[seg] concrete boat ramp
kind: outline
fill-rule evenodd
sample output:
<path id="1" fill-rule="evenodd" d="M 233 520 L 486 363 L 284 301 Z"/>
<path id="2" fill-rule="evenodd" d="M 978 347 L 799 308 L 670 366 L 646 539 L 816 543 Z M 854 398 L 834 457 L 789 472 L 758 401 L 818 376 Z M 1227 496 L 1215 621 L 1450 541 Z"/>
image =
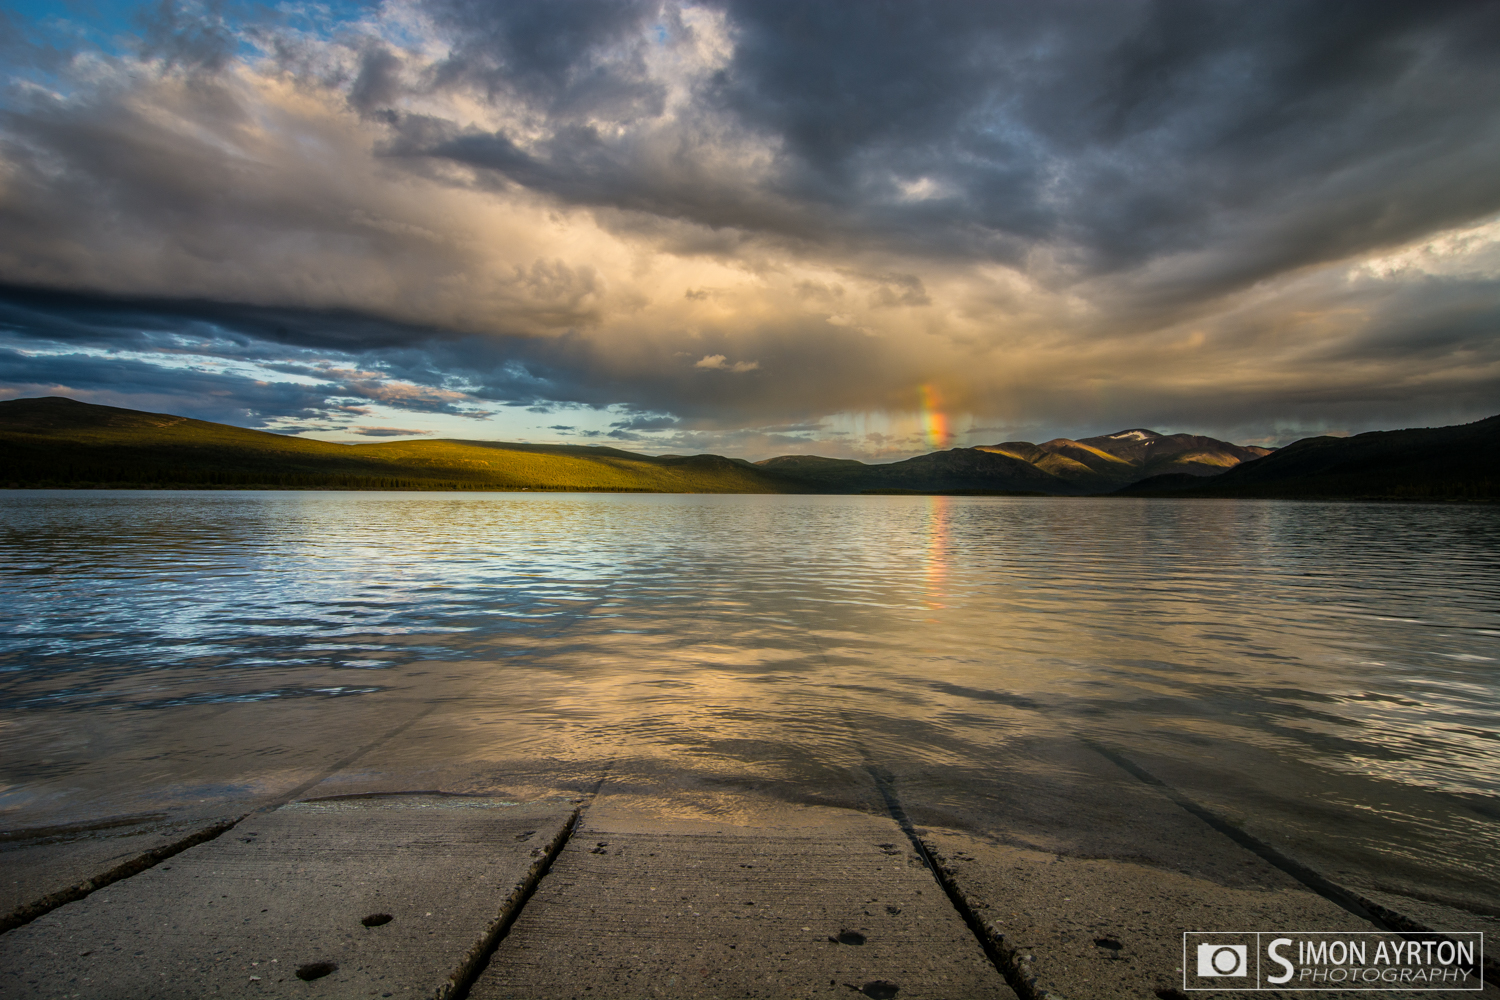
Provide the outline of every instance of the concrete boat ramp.
<path id="1" fill-rule="evenodd" d="M 495 795 L 398 792 L 329 796 L 313 787 L 298 801 L 185 829 L 139 819 L 134 841 L 108 836 L 23 844 L 2 853 L 13 926 L 0 936 L 0 997 L 165 998 L 234 997 L 560 998 L 739 997 L 1024 1000 L 1132 997 L 1180 1000 L 1183 930 L 1263 928 L 1375 930 L 1373 924 L 1230 837 L 1199 822 L 1166 794 L 1136 783 L 1130 790 L 1131 822 L 1154 838 L 1149 852 L 1092 858 L 1049 853 L 969 832 L 912 826 L 894 788 L 870 772 L 883 811 L 779 804 L 735 810 L 730 819 L 605 783 L 592 794 L 516 800 Z"/>

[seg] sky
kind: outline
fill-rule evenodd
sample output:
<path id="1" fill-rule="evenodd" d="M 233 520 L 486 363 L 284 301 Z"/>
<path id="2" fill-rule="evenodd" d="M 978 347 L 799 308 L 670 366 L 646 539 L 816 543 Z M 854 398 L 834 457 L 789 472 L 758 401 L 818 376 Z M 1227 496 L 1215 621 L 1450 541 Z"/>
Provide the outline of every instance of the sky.
<path id="1" fill-rule="evenodd" d="M 0 1 L 0 398 L 55 395 L 342 442 L 413 436 L 610 445 L 648 453 L 817 454 L 884 462 L 943 448 L 1150 428 L 1274 446 L 1312 434 L 1465 423 L 1500 410 L 1500 2 L 1053 0 L 1046 2 L 407 0 L 367 3 Z"/>

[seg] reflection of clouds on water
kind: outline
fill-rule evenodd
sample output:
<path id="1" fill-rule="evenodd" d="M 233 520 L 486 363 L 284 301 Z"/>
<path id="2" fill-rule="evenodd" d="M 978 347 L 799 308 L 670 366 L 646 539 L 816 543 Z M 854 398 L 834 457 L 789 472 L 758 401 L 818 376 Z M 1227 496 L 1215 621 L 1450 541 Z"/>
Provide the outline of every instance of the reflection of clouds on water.
<path id="1" fill-rule="evenodd" d="M 175 705 L 371 687 L 347 682 L 351 672 L 397 674 L 419 662 L 486 663 L 474 670 L 552 669 L 580 679 L 554 717 L 616 719 L 624 708 L 686 720 L 704 706 L 765 708 L 765 737 L 797 715 L 780 690 L 809 691 L 808 629 L 818 631 L 837 672 L 865 675 L 868 688 L 896 697 L 910 661 L 925 663 L 943 683 L 1107 709 L 1114 725 L 1184 733 L 1228 722 L 1283 754 L 1439 786 L 1491 790 L 1500 756 L 1480 735 L 1495 725 L 1493 610 L 1494 518 L 1482 511 L 1366 507 L 1355 520 L 1335 506 L 1256 504 L 1185 505 L 944 497 L 814 498 L 337 494 L 33 494 L 8 495 L 9 551 L 33 569 L 0 582 L 13 616 L 0 640 L 3 703 Z M 876 719 L 921 716 L 931 689 L 898 708 L 859 694 Z"/>
<path id="2" fill-rule="evenodd" d="M 0 756 L 12 769 L 0 777 L 37 790 L 96 776 L 112 788 L 146 787 L 167 773 L 187 785 L 227 731 L 246 742 L 211 758 L 253 776 L 270 761 L 299 759 L 327 741 L 335 718 L 356 747 L 395 723 L 414 701 L 454 706 L 424 738 L 422 754 L 444 762 L 542 760 L 579 772 L 610 760 L 616 776 L 658 769 L 708 783 L 755 781 L 799 800 L 839 794 L 863 765 L 858 742 L 956 788 L 1007 762 L 1015 742 L 1073 728 L 1134 753 L 1210 799 L 1220 785 L 1268 810 L 1297 810 L 1320 835 L 1352 837 L 1353 802 L 1377 802 L 1398 837 L 1443 824 L 1470 830 L 1438 793 L 1492 798 L 1500 771 L 1500 688 L 1492 664 L 1500 655 L 1500 512 L 1478 508 L 982 498 L 220 493 L 15 493 L 0 494 L 0 562 L 29 567 L 0 577 Z M 1437 846 L 1431 863 L 1462 867 L 1484 837 Z"/>

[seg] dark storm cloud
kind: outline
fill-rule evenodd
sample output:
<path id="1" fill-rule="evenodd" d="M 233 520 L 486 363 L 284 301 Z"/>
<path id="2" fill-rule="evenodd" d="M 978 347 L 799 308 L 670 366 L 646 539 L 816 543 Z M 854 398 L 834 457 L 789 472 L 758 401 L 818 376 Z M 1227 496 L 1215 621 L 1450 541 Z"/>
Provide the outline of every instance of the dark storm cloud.
<path id="1" fill-rule="evenodd" d="M 234 31 L 224 18 L 222 1 L 188 7 L 169 0 L 158 0 L 141 12 L 140 19 L 143 28 L 142 49 L 147 56 L 161 59 L 168 66 L 180 66 L 192 71 L 214 73 L 223 69 L 231 59 L 237 44 Z"/>
<path id="2" fill-rule="evenodd" d="M 189 337 L 230 338 L 242 346 L 261 342 L 313 348 L 376 349 L 401 346 L 442 333 L 386 320 L 349 310 L 315 310 L 304 308 L 268 307 L 206 300 L 96 295 L 0 284 L 0 328 L 42 339 L 104 347 L 160 347 L 150 339 L 153 333 L 174 333 Z"/>
<path id="3" fill-rule="evenodd" d="M 63 355 L 31 355 L 0 346 L 0 380 L 16 397 L 61 394 L 90 401 L 194 417 L 259 428 L 278 418 L 325 419 L 335 414 L 337 409 L 326 390 L 292 383 L 264 383 L 238 376 L 168 367 L 146 361 L 81 354 Z"/>
<path id="4" fill-rule="evenodd" d="M 351 106 L 362 112 L 369 113 L 383 109 L 398 99 L 401 93 L 399 74 L 402 64 L 401 58 L 386 45 L 378 43 L 367 43 L 361 55 L 358 73 L 349 90 L 348 100 Z"/>
<path id="5" fill-rule="evenodd" d="M 886 169 L 933 177 L 952 187 L 951 205 L 925 210 L 917 226 L 949 225 L 1072 245 L 1094 269 L 1133 268 L 1157 256 L 1219 245 L 1225 251 L 1208 280 L 1245 281 L 1282 269 L 1402 240 L 1500 207 L 1500 173 L 1490 169 L 1500 151 L 1500 111 L 1490 97 L 1499 81 L 1500 6 L 1466 3 L 1181 3 L 872 5 L 859 17 L 829 5 L 753 2 L 733 8 L 743 32 L 723 98 L 789 144 L 797 195 L 831 202 L 867 187 Z"/>
<path id="6" fill-rule="evenodd" d="M 385 437 L 427 435 L 433 433 L 427 430 L 407 429 L 388 427 L 375 427 L 362 426 L 351 428 L 349 432 L 362 436 Z"/>
<path id="7" fill-rule="evenodd" d="M 482 418 L 487 415 L 466 392 L 453 392 L 453 371 L 438 371 L 432 358 L 442 331 L 421 331 L 355 313 L 256 307 L 226 303 L 101 297 L 0 286 L 0 345 L 0 381 L 23 394 L 70 389 L 120 400 L 171 399 L 179 413 L 258 427 L 279 419 L 323 419 L 366 416 L 372 411 L 358 402 L 379 403 L 400 410 Z M 489 379 L 484 398 L 497 400 L 519 387 L 521 400 L 535 399 L 533 379 L 517 379 L 517 369 L 497 357 L 493 343 L 485 350 Z M 234 372 L 204 372 L 201 359 L 251 363 L 264 370 L 319 380 L 315 385 L 259 379 Z M 144 356 L 119 358 L 119 351 Z"/>
<path id="8" fill-rule="evenodd" d="M 658 143 L 631 128 L 658 111 L 633 57 L 601 64 L 599 54 L 615 45 L 638 50 L 650 7 L 607 3 L 607 18 L 588 5 L 438 4 L 432 8 L 458 40 L 455 55 L 437 71 L 437 83 L 481 80 L 491 92 L 510 89 L 543 110 L 552 128 L 523 144 L 506 132 L 450 127 L 394 149 L 462 161 L 569 200 L 809 238 L 914 240 L 930 251 L 1017 260 L 1038 241 L 1063 246 L 1086 272 L 1129 270 L 1165 255 L 1215 248 L 1211 259 L 1159 289 L 1174 298 L 1217 292 L 1282 270 L 1390 244 L 1500 208 L 1500 59 L 1500 5 L 1469 3 L 927 3 L 755 2 L 726 4 L 736 45 L 734 56 L 672 132 L 680 157 L 663 172 Z M 705 116 L 710 108 L 724 112 L 777 150 L 775 169 L 756 186 L 694 169 L 693 146 L 718 141 Z M 595 124 L 599 118 L 626 126 L 619 137 L 607 138 Z M 663 34 L 689 30 L 658 10 Z M 900 184 L 929 186 L 905 198 Z"/>
<path id="9" fill-rule="evenodd" d="M 415 328 L 347 310 L 313 310 L 206 301 L 115 297 L 0 286 L 0 332 L 16 344 L 44 344 L 47 352 L 36 357 L 38 366 L 54 355 L 67 356 L 68 348 L 149 353 L 170 357 L 184 355 L 253 362 L 268 370 L 290 375 L 339 377 L 326 358 L 340 359 L 345 365 L 378 365 L 381 374 L 440 389 L 453 379 L 452 372 L 437 369 L 432 358 L 441 338 L 458 339 L 451 331 Z M 458 412 L 445 401 L 389 399 L 371 379 L 343 379 L 330 392 L 337 396 L 357 395 L 393 402 L 403 408 L 439 412 Z M 517 398 L 528 402 L 537 397 L 524 385 L 518 397 L 505 395 L 517 372 L 496 359 L 496 344 L 483 347 L 493 383 L 487 396 L 497 399 Z M 157 373 L 160 378 L 175 378 L 174 367 Z M 291 417 L 297 410 L 265 410 Z M 225 384 L 239 384 L 231 376 Z"/>
<path id="10" fill-rule="evenodd" d="M 660 114 L 663 97 L 661 86 L 647 77 L 640 50 L 651 43 L 641 37 L 643 27 L 670 15 L 659 3 L 636 0 L 574 0 L 568 3 L 535 2 L 498 4 L 481 0 L 433 0 L 423 6 L 449 32 L 454 44 L 450 54 L 434 68 L 436 85 L 477 84 L 489 96 L 520 95 L 555 118 L 581 120 L 597 115 L 613 119 Z"/>
<path id="11" fill-rule="evenodd" d="M 692 104 L 660 127 L 665 88 L 645 68 L 646 50 L 693 34 L 674 8 L 642 2 L 491 3 L 433 0 L 423 6 L 451 42 L 447 56 L 403 79 L 401 56 L 382 40 L 362 41 L 347 100 L 363 111 L 387 110 L 392 155 L 455 160 L 562 199 L 807 240 L 893 241 L 928 252 L 1020 261 L 1038 242 L 1058 246 L 1083 273 L 1131 270 L 1166 255 L 1212 249 L 1206 260 L 1148 283 L 1170 299 L 1200 297 L 1290 268 L 1390 244 L 1500 208 L 1500 107 L 1500 4 L 1469 2 L 1395 3 L 1179 2 L 839 4 L 771 0 L 723 4 L 735 46 L 730 62 L 699 85 Z M 230 29 L 213 9 L 187 9 L 162 0 L 146 13 L 148 52 L 202 70 L 222 69 L 232 50 Z M 527 109 L 530 137 L 392 109 L 402 98 L 460 88 Z M 705 156 L 727 131 L 770 144 L 773 169 L 752 181 L 705 166 Z M 152 198 L 181 212 L 194 184 Z"/>
<path id="12" fill-rule="evenodd" d="M 611 427 L 621 432 L 650 431 L 670 429 L 680 425 L 680 420 L 669 415 L 659 414 L 643 414 L 612 423 Z"/>

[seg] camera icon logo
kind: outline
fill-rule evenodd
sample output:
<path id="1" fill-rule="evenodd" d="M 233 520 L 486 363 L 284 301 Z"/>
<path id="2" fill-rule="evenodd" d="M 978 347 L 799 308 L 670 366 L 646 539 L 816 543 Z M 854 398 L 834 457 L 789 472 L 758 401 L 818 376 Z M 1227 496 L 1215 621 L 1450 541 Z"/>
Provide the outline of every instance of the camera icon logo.
<path id="1" fill-rule="evenodd" d="M 1197 974 L 1201 977 L 1245 977 L 1249 975 L 1248 968 L 1247 946 L 1212 943 L 1204 943 L 1197 946 Z"/>

